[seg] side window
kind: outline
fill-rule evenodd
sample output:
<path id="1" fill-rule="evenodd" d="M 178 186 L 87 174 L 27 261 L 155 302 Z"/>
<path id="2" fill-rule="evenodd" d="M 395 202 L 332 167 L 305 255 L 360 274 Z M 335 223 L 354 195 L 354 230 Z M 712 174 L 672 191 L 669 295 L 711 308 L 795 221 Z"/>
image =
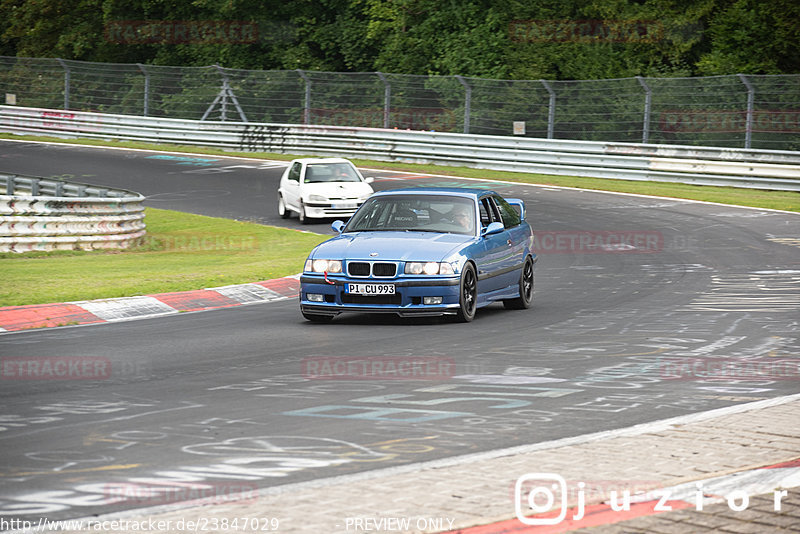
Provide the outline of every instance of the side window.
<path id="1" fill-rule="evenodd" d="M 495 195 L 493 198 L 500 212 L 501 217 L 505 227 L 510 228 L 519 225 L 521 221 L 520 217 L 516 210 L 502 198 Z"/>
<path id="2" fill-rule="evenodd" d="M 500 211 L 494 201 L 492 197 L 486 197 L 481 199 L 482 224 L 487 225 L 492 222 L 502 222 L 507 227 L 501 216 Z M 485 224 L 483 214 L 485 210 L 487 217 Z"/>
<path id="3" fill-rule="evenodd" d="M 487 226 L 492 222 L 499 219 L 494 219 L 494 211 L 489 198 L 482 198 L 479 203 L 480 212 L 481 226 L 485 228 Z"/>
<path id="4" fill-rule="evenodd" d="M 301 163 L 297 162 L 293 164 L 293 165 L 288 175 L 288 179 L 294 181 L 299 182 L 300 176 L 301 167 Z"/>

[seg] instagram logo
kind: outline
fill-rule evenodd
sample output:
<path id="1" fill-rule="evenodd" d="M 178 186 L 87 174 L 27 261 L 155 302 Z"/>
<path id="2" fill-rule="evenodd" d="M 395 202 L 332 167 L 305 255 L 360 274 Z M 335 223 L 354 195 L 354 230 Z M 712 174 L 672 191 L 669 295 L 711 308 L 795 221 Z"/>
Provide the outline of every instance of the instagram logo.
<path id="1" fill-rule="evenodd" d="M 567 482 L 562 476 L 552 473 L 530 473 L 517 478 L 514 495 L 516 516 L 525 525 L 556 525 L 565 519 L 567 511 L 567 501 L 568 497 Z M 525 513 L 543 514 L 551 510 L 558 499 L 559 503 L 559 511 L 557 516 L 537 517 L 526 516 Z M 523 503 L 527 503 L 529 510 L 523 510 Z"/>

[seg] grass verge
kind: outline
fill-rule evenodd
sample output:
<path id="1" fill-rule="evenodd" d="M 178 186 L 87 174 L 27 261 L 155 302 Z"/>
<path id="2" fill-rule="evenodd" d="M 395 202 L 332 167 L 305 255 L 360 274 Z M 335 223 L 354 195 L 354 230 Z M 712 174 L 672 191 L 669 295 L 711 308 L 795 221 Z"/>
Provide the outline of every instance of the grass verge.
<path id="1" fill-rule="evenodd" d="M 64 251 L 17 254 L 0 254 L 3 283 L 0 287 L 0 306 L 7 306 L 119 297 L 198 289 L 264 280 L 299 273 L 309 250 L 329 236 L 293 230 L 158 209 L 147 208 L 146 219 L 148 234 L 141 244 L 124 252 L 92 251 Z"/>
<path id="2" fill-rule="evenodd" d="M 464 167 L 453 167 L 429 164 L 391 163 L 368 160 L 352 159 L 358 166 L 377 169 L 406 171 L 418 173 L 548 185 L 688 199 L 726 204 L 800 212 L 800 193 L 728 187 L 700 186 L 660 182 L 645 182 L 510 172 L 475 169 Z M 52 137 L 0 134 L 0 139 L 32 140 L 98 146 L 110 146 L 122 148 L 245 157 L 259 159 L 290 160 L 299 156 L 283 154 L 228 151 L 207 147 L 176 145 L 160 145 L 148 143 L 123 141 L 110 141 L 91 139 L 64 139 Z"/>

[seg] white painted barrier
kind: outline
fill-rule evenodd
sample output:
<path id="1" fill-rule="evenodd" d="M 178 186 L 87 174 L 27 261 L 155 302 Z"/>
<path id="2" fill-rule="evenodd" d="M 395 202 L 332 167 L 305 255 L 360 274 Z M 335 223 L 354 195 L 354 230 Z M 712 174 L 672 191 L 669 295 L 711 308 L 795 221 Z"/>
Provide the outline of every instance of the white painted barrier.
<path id="1" fill-rule="evenodd" d="M 19 252 L 81 249 L 86 250 L 114 248 L 127 248 L 145 235 L 143 196 L 123 190 L 112 190 L 79 184 L 16 175 L 0 174 L 0 190 L 15 193 L 0 195 L 0 252 Z M 56 190 L 62 194 L 58 196 L 41 195 L 40 190 Z M 88 194 L 105 195 L 101 196 L 84 196 Z"/>

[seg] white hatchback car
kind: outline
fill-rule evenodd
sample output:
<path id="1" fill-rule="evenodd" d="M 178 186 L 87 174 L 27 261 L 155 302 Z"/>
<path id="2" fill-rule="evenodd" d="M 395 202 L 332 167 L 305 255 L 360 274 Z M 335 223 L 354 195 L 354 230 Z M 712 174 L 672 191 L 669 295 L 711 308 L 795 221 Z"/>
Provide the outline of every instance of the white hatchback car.
<path id="1" fill-rule="evenodd" d="M 301 223 L 307 223 L 310 218 L 350 217 L 374 191 L 370 185 L 372 178 L 364 178 L 358 170 L 349 160 L 341 158 L 305 158 L 292 161 L 281 177 L 278 195 L 278 213 L 284 218 L 290 217 L 292 212 L 298 213 Z"/>

